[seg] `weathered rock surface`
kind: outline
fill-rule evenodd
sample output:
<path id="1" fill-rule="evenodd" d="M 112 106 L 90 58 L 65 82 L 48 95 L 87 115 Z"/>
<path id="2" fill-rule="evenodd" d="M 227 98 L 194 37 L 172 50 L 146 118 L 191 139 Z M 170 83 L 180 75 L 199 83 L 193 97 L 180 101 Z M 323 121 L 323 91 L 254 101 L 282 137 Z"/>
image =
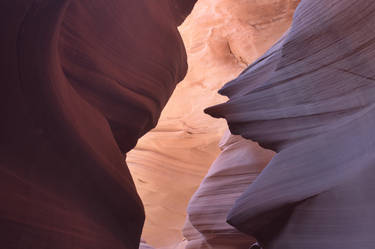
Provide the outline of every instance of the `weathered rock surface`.
<path id="1" fill-rule="evenodd" d="M 203 109 L 209 106 L 227 100 L 215 93 L 224 83 L 236 77 L 245 67 L 268 49 L 285 31 L 290 25 L 294 9 L 299 1 L 291 0 L 267 0 L 263 1 L 243 0 L 199 0 L 191 14 L 179 28 L 187 50 L 189 69 L 186 77 L 177 87 L 162 114 L 157 127 L 138 141 L 137 147 L 128 154 L 127 161 L 134 177 L 137 188 L 145 204 L 146 220 L 143 236 L 154 248 L 167 247 L 174 248 L 183 238 L 181 231 L 186 219 L 186 208 L 189 200 L 198 187 L 212 162 L 216 159 L 220 152 L 218 144 L 227 127 L 224 121 L 220 122 L 203 113 Z"/>
<path id="2" fill-rule="evenodd" d="M 95 249 L 138 249 L 144 218 L 144 211 L 122 153 L 129 151 L 135 144 L 139 137 L 155 126 L 161 111 L 176 85 L 186 74 L 186 54 L 177 27 L 190 10 L 195 1 L 100 0 L 52 1 L 48 0 L 0 1 L 0 52 L 1 56 L 0 115 L 0 247 L 10 249 L 16 248 L 39 249 L 45 248 L 64 249 L 80 248 Z"/>
<path id="3" fill-rule="evenodd" d="M 220 145 L 222 152 L 213 164 L 197 191 L 193 196 L 188 207 L 188 221 L 184 230 L 184 234 L 188 241 L 187 249 L 207 248 L 224 249 L 234 249 L 249 248 L 256 240 L 238 231 L 226 223 L 227 214 L 233 205 L 235 201 L 242 193 L 255 179 L 272 157 L 274 153 L 270 151 L 262 149 L 255 143 L 238 136 L 233 136 L 228 132 L 223 138 Z"/>
<path id="4" fill-rule="evenodd" d="M 371 1 L 334 0 L 328 1 L 302 0 L 296 12 L 292 27 L 267 53 L 249 67 L 237 78 L 223 87 L 219 93 L 229 97 L 229 102 L 208 109 L 207 112 L 216 117 L 223 117 L 227 119 L 231 131 L 258 142 L 263 146 L 278 152 L 258 177 L 237 200 L 228 217 L 230 223 L 241 231 L 256 237 L 264 248 L 275 249 L 361 248 L 366 249 L 374 248 L 375 214 L 372 210 L 375 204 L 374 191 L 375 136 L 371 129 L 375 125 L 374 80 L 375 65 L 372 61 L 375 49 L 375 3 Z"/>

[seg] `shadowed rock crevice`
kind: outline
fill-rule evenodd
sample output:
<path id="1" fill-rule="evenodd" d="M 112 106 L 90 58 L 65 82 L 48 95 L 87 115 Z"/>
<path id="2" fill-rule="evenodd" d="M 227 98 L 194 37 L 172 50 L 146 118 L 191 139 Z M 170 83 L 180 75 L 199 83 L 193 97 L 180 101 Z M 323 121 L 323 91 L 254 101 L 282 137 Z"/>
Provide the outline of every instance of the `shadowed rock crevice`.
<path id="1" fill-rule="evenodd" d="M 155 125 L 163 108 L 176 85 L 185 75 L 187 68 L 185 49 L 177 29 L 176 21 L 170 11 L 170 2 L 166 0 L 157 2 L 128 0 L 94 1 L 48 1 L 21 1 L 1 1 L 0 47 L 1 57 L 0 114 L 2 118 L 0 126 L 0 195 L 2 202 L 0 209 L 1 248 L 20 248 L 39 249 L 44 248 L 67 249 L 75 248 L 138 249 L 144 219 L 143 205 L 137 193 L 123 155 L 135 145 L 136 140 Z M 185 16 L 189 10 L 180 9 Z M 170 53 L 164 53 L 167 47 Z"/>
<path id="2" fill-rule="evenodd" d="M 135 149 L 128 154 L 127 161 L 134 177 L 143 180 L 135 182 L 146 209 L 146 220 L 143 236 L 147 242 L 156 248 L 184 248 L 186 243 L 194 249 L 192 238 L 198 237 L 202 239 L 194 242 L 196 246 L 207 242 L 201 234 L 193 232 L 197 226 L 207 234 L 212 233 L 208 237 L 211 243 L 217 246 L 221 243 L 228 246 L 230 240 L 241 237 L 237 231 L 225 223 L 225 215 L 235 200 L 233 196 L 221 198 L 226 207 L 215 209 L 213 205 L 220 199 L 221 191 L 215 192 L 215 182 L 230 181 L 231 171 L 237 167 L 241 169 L 238 178 L 251 182 L 251 172 L 246 172 L 246 168 L 240 161 L 250 161 L 253 159 L 235 159 L 228 167 L 228 171 L 219 178 L 212 178 L 212 187 L 204 190 L 216 198 L 214 203 L 202 197 L 195 205 L 193 226 L 187 225 L 181 234 L 186 218 L 186 208 L 191 197 L 198 188 L 209 167 L 220 154 L 218 144 L 227 127 L 224 121 L 220 122 L 203 113 L 203 108 L 226 100 L 215 92 L 225 83 L 234 78 L 259 56 L 269 48 L 290 26 L 293 13 L 298 0 L 268 0 L 264 1 L 232 0 L 199 0 L 186 20 L 179 28 L 187 51 L 189 68 L 186 78 L 178 85 L 162 114 L 157 127 L 140 139 Z M 240 195 L 242 187 L 247 185 L 242 182 L 239 187 L 227 185 L 228 189 L 221 188 L 222 191 L 240 190 L 232 195 Z M 238 240 L 237 246 L 247 240 L 248 236 L 242 234 L 242 242 Z M 198 215 L 201 203 L 205 204 L 202 214 Z M 262 23 L 256 30 L 249 24 Z M 242 59 L 246 63 L 241 63 L 235 56 Z M 227 47 L 230 43 L 232 55 Z M 252 240 L 246 244 L 248 248 Z M 208 209 L 214 213 L 209 214 Z"/>

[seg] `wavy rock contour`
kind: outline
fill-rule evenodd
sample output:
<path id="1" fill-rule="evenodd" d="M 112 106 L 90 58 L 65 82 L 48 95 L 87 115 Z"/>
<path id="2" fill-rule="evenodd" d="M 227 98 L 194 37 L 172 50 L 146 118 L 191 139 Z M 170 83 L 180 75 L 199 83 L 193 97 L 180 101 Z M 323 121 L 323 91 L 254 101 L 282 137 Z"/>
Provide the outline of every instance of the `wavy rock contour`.
<path id="1" fill-rule="evenodd" d="M 270 48 L 290 26 L 294 10 L 298 2 L 297 0 L 265 0 L 261 1 L 243 0 L 199 0 L 194 7 L 193 11 L 179 28 L 182 37 L 187 50 L 189 69 L 185 78 L 177 87 L 162 113 L 157 127 L 140 139 L 136 147 L 127 155 L 127 162 L 134 178 L 137 189 L 145 205 L 146 219 L 143 236 L 148 242 L 156 248 L 162 247 L 175 248 L 179 242 L 184 240 L 181 232 L 186 219 L 186 208 L 189 200 L 207 173 L 209 167 L 219 154 L 220 150 L 218 144 L 227 127 L 225 121 L 218 122 L 202 112 L 208 106 L 223 102 L 227 98 L 217 95 L 217 90 L 230 80 L 234 78 L 252 62 Z M 223 217 L 217 217 L 224 223 Z"/>
<path id="2" fill-rule="evenodd" d="M 0 35 L 1 63 L 0 114 L 2 118 L 0 130 L 0 243 L 2 248 L 55 249 L 94 248 L 119 249 L 138 248 L 144 219 L 143 206 L 138 196 L 123 155 L 133 147 L 139 137 L 155 126 L 161 111 L 176 85 L 184 76 L 187 69 L 185 49 L 178 32 L 177 27 L 191 9 L 195 1 L 94 0 L 71 1 L 67 0 L 1 1 L 0 6 L 1 18 Z"/>
<path id="3" fill-rule="evenodd" d="M 261 148 L 255 143 L 238 136 L 234 136 L 227 132 L 224 136 L 220 145 L 222 152 L 212 165 L 208 173 L 195 193 L 190 201 L 187 211 L 188 215 L 184 231 L 184 235 L 189 242 L 187 248 L 195 249 L 199 248 L 234 249 L 249 248 L 255 242 L 254 238 L 250 237 L 245 234 L 238 231 L 226 223 L 226 216 L 236 200 L 242 193 L 255 179 L 272 157 L 274 153 Z"/>
<path id="4" fill-rule="evenodd" d="M 215 117 L 223 117 L 227 119 L 230 128 L 233 133 L 258 142 L 263 146 L 278 152 L 272 160 L 257 178 L 238 199 L 228 215 L 228 222 L 243 232 L 256 237 L 262 246 L 268 249 L 281 248 L 285 249 L 352 248 L 370 249 L 374 247 L 375 213 L 371 211 L 374 206 L 374 164 L 375 136 L 371 129 L 374 124 L 375 107 L 374 98 L 374 79 L 375 65 L 372 60 L 375 49 L 375 3 L 371 1 L 334 0 L 329 2 L 325 1 L 303 0 L 297 9 L 292 26 L 282 39 L 263 56 L 249 67 L 237 78 L 223 87 L 219 92 L 231 98 L 228 102 L 208 109 L 207 112 Z"/>

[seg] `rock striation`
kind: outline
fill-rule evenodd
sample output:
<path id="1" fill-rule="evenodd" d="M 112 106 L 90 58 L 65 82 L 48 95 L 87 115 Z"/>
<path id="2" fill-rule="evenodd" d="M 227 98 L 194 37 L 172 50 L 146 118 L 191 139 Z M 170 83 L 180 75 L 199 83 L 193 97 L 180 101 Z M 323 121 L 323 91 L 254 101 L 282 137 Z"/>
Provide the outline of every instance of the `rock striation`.
<path id="1" fill-rule="evenodd" d="M 261 1 L 245 0 L 199 0 L 191 13 L 179 28 L 187 51 L 189 68 L 186 78 L 176 88 L 171 98 L 162 113 L 157 127 L 140 139 L 135 149 L 128 153 L 127 162 L 134 178 L 136 186 L 145 205 L 146 219 L 143 236 L 155 248 L 174 248 L 181 242 L 186 243 L 181 232 L 186 219 L 186 208 L 191 197 L 199 186 L 209 167 L 219 154 L 220 150 L 218 144 L 227 128 L 225 121 L 219 122 L 203 113 L 203 108 L 223 102 L 227 99 L 218 95 L 217 90 L 230 80 L 234 78 L 252 62 L 266 51 L 290 26 L 293 13 L 298 1 L 294 0 L 265 0 Z M 220 217 L 221 221 L 226 222 Z"/>
<path id="2" fill-rule="evenodd" d="M 329 1 L 302 0 L 296 11 L 292 27 L 269 51 L 219 91 L 231 100 L 226 103 L 209 108 L 205 111 L 215 117 L 222 117 L 226 119 L 232 132 L 258 142 L 264 147 L 278 152 L 257 178 L 238 199 L 228 215 L 228 222 L 241 231 L 249 235 L 255 236 L 263 248 L 274 249 L 362 248 L 369 249 L 374 247 L 375 215 L 372 211 L 374 204 L 374 166 L 375 136 L 371 129 L 374 124 L 375 109 L 373 94 L 375 65 L 372 60 L 375 49 L 375 3 L 370 1 L 335 0 Z"/>
<path id="3" fill-rule="evenodd" d="M 234 249 L 249 248 L 255 242 L 254 238 L 250 237 L 245 234 L 238 231 L 226 223 L 226 216 L 236 200 L 242 193 L 255 179 L 270 160 L 274 153 L 270 151 L 262 149 L 255 143 L 238 136 L 233 136 L 228 131 L 224 136 L 220 144 L 222 151 L 219 156 L 211 166 L 206 176 L 200 186 L 191 199 L 187 210 L 188 216 L 184 231 L 184 235 L 189 242 L 186 249 L 208 248 L 223 249 Z"/>
<path id="4" fill-rule="evenodd" d="M 143 207 L 124 159 L 124 154 L 134 147 L 138 138 L 155 126 L 161 111 L 178 82 L 183 79 L 187 70 L 185 49 L 177 28 L 192 8 L 195 1 L 97 0 L 56 1 L 44 0 L 1 1 L 0 44 L 1 57 L 0 114 L 1 118 L 0 133 L 0 248 L 18 248 L 39 249 L 43 248 L 66 249 L 79 248 L 102 249 L 138 249 L 144 218 Z"/>

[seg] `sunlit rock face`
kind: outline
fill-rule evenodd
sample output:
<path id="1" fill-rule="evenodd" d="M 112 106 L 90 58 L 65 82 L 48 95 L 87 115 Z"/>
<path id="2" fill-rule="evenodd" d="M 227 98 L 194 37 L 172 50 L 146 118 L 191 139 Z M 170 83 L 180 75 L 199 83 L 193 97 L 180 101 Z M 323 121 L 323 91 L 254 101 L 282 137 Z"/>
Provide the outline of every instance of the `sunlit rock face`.
<path id="1" fill-rule="evenodd" d="M 375 173 L 375 134 L 373 130 L 375 123 L 374 80 L 375 64 L 373 60 L 375 52 L 375 2 L 363 0 L 337 0 L 329 1 L 303 0 L 296 11 L 292 26 L 279 42 L 238 77 L 223 87 L 219 92 L 231 99 L 226 103 L 209 108 L 207 112 L 216 117 L 222 117 L 226 119 L 232 132 L 258 142 L 263 146 L 277 152 L 272 160 L 252 184 L 246 189 L 233 206 L 228 215 L 228 222 L 244 233 L 255 236 L 265 249 L 280 249 L 360 248 L 367 249 L 374 248 L 375 214 L 372 210 L 375 205 L 374 191 Z"/>
<path id="2" fill-rule="evenodd" d="M 39 249 L 43 248 L 66 249 L 80 248 L 95 249 L 138 249 L 144 220 L 144 210 L 125 162 L 124 154 L 134 146 L 139 137 L 155 126 L 161 111 L 178 82 L 183 79 L 187 70 L 186 53 L 177 28 L 191 9 L 195 1 L 104 0 L 37 0 L 0 1 L 0 2 L 0 62 L 0 107 L 0 247 L 10 249 L 16 248 Z"/>
<path id="3" fill-rule="evenodd" d="M 154 249 L 154 248 L 147 244 L 147 242 L 143 240 L 141 240 L 140 244 L 139 249 Z"/>
<path id="4" fill-rule="evenodd" d="M 233 79 L 249 64 L 268 49 L 282 34 L 289 27 L 297 1 L 279 0 L 267 0 L 261 1 L 245 0 L 199 0 L 195 6 L 194 10 L 179 29 L 182 35 L 187 51 L 189 68 L 186 78 L 177 87 L 162 114 L 158 126 L 139 141 L 136 148 L 128 154 L 127 161 L 134 177 L 136 186 L 144 202 L 146 211 L 146 221 L 143 234 L 144 238 L 154 247 L 176 247 L 183 239 L 182 230 L 186 217 L 186 208 L 189 200 L 198 187 L 212 162 L 216 159 L 220 152 L 218 144 L 226 128 L 225 122 L 213 119 L 203 113 L 203 109 L 210 105 L 225 101 L 227 99 L 217 94 L 217 90 L 225 83 Z"/>

